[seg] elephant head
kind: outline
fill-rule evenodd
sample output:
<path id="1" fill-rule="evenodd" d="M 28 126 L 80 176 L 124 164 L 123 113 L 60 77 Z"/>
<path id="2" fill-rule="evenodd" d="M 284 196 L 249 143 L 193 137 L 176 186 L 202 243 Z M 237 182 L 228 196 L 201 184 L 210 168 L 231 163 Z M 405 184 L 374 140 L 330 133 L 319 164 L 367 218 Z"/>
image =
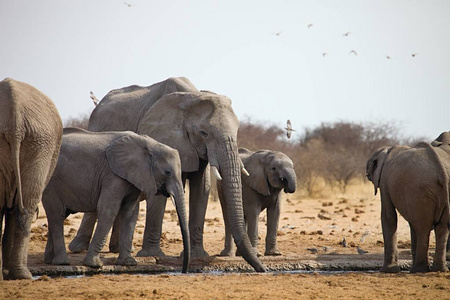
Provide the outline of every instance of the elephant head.
<path id="1" fill-rule="evenodd" d="M 374 194 L 377 195 L 377 191 L 379 186 L 381 175 L 382 169 L 387 156 L 389 148 L 387 147 L 383 147 L 378 149 L 372 154 L 371 158 L 367 161 L 366 168 L 366 176 L 368 180 L 372 182 L 374 186 Z"/>
<path id="2" fill-rule="evenodd" d="M 252 152 L 244 148 L 240 148 L 239 151 L 240 156 L 244 163 L 245 167 L 251 175 L 249 177 L 245 176 L 242 177 L 243 181 L 259 193 L 266 196 L 270 195 L 270 188 L 283 189 L 287 193 L 294 193 L 296 189 L 296 175 L 294 169 L 293 163 L 289 157 L 283 153 L 266 150 L 261 150 L 256 152 Z"/>
<path id="3" fill-rule="evenodd" d="M 244 258 L 258 271 L 264 271 L 265 269 L 253 250 L 245 230 L 242 202 L 241 172 L 243 165 L 239 158 L 236 141 L 239 122 L 231 106 L 231 100 L 227 97 L 207 92 L 176 92 L 164 96 L 155 103 L 147 112 L 142 119 L 137 132 L 141 134 L 147 134 L 158 141 L 178 150 L 181 161 L 182 172 L 193 172 L 199 170 L 200 160 L 208 161 L 215 174 L 222 178 L 222 185 L 225 192 L 225 197 L 234 239 Z"/>
<path id="4" fill-rule="evenodd" d="M 450 132 L 442 132 L 431 144 L 432 146 L 437 147 L 444 145 L 450 146 Z"/>
<path id="5" fill-rule="evenodd" d="M 123 178 L 148 195 L 161 194 L 172 198 L 177 211 L 183 240 L 184 252 L 189 255 L 184 255 L 183 268 L 183 272 L 186 272 L 189 264 L 190 242 L 185 203 L 183 185 L 181 177 L 181 165 L 179 155 L 177 151 L 146 136 L 141 136 L 134 134 L 124 136 L 116 140 L 110 144 L 106 151 L 107 160 L 110 167 L 114 174 Z"/>

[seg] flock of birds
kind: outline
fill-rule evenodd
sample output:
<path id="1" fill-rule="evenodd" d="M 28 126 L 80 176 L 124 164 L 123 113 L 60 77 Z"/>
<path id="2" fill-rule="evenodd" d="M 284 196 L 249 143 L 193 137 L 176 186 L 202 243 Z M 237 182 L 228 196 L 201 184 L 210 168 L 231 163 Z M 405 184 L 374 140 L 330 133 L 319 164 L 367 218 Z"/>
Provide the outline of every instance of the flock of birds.
<path id="1" fill-rule="evenodd" d="M 349 50 L 351 51 L 347 54 L 352 54 L 356 56 L 358 56 L 358 53 L 354 50 Z M 347 37 L 352 33 L 350 32 L 344 32 L 346 33 L 342 34 L 343 37 Z M 280 31 L 273 33 L 275 36 L 280 36 L 282 32 L 283 31 Z M 314 24 L 312 23 L 311 23 L 307 25 L 307 28 L 310 29 L 312 28 Z M 324 57 L 328 56 L 328 54 L 327 52 L 323 52 L 322 55 L 322 57 Z M 417 53 L 413 53 L 411 54 L 412 58 L 415 58 L 417 55 Z M 385 55 L 386 59 L 391 59 L 391 56 L 389 55 Z"/>

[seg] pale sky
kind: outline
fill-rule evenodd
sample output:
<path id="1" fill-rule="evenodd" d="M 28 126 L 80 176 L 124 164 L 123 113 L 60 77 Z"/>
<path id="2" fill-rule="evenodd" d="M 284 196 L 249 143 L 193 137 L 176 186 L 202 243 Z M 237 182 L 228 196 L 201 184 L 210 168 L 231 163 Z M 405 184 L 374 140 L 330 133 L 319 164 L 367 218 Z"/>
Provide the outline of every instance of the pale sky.
<path id="1" fill-rule="evenodd" d="M 366 122 L 393 121 L 400 125 L 403 133 L 408 136 L 436 138 L 442 131 L 450 131 L 450 1 L 419 0 L 351 1 L 340 0 L 282 1 L 189 1 L 161 0 L 157 1 L 127 0 L 131 7 L 119 0 L 94 1 L 90 0 L 71 1 L 53 0 L 30 1 L 16 0 L 0 0 L 0 80 L 9 77 L 29 83 L 45 93 L 54 101 L 63 119 L 90 113 L 94 107 L 89 95 L 91 89 L 100 100 L 110 90 L 134 84 L 147 86 L 173 76 L 186 76 L 198 87 L 231 97 L 236 116 L 283 126 L 288 118 L 300 133 L 304 127 L 312 128 L 323 122 L 345 121 Z"/>

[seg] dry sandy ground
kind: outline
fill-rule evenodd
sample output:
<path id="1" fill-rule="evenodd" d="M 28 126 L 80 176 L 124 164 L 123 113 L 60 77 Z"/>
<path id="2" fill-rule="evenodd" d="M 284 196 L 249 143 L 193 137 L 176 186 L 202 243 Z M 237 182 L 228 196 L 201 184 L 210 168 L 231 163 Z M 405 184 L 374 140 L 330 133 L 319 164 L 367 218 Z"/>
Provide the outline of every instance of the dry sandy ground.
<path id="1" fill-rule="evenodd" d="M 283 255 L 278 257 L 262 257 L 262 261 L 271 271 L 265 274 L 256 274 L 240 257 L 232 258 L 215 257 L 223 247 L 223 222 L 219 203 L 210 201 L 205 224 L 205 249 L 212 255 L 209 259 L 191 260 L 191 274 L 181 275 L 181 260 L 176 258 L 183 248 L 175 211 L 169 200 L 164 220 L 162 248 L 169 257 L 164 259 L 146 258 L 137 258 L 139 266 L 135 268 L 124 268 L 113 266 L 116 255 L 103 252 L 104 266 L 100 272 L 132 272 L 136 274 L 97 274 L 87 277 L 66 278 L 57 276 L 64 274 L 90 273 L 94 270 L 80 266 L 84 254 L 69 254 L 72 266 L 56 267 L 43 264 L 43 256 L 47 230 L 45 216 L 41 216 L 33 226 L 29 252 L 29 267 L 38 279 L 31 281 L 5 281 L 0 283 L 0 299 L 47 299 L 67 297 L 71 299 L 94 299 L 115 298 L 122 299 L 145 298 L 170 299 L 226 299 L 230 298 L 261 299 L 276 298 L 280 299 L 321 298 L 327 299 L 346 298 L 372 299 L 379 298 L 450 299 L 450 273 L 410 274 L 406 272 L 410 265 L 410 250 L 409 227 L 403 219 L 399 217 L 399 253 L 405 272 L 393 275 L 376 272 L 382 264 L 383 247 L 380 218 L 380 201 L 378 196 L 373 196 L 373 187 L 369 184 L 351 186 L 345 196 L 337 192 L 326 192 L 321 198 L 310 198 L 299 195 L 284 195 L 278 237 L 279 248 Z M 65 227 L 66 246 L 75 234 L 81 219 L 81 213 L 69 217 Z M 134 248 L 141 249 L 145 218 L 145 205 L 141 202 L 141 212 L 135 236 Z M 264 254 L 265 224 L 265 212 L 260 215 L 260 252 Z M 430 255 L 434 255 L 434 233 L 430 238 Z M 367 251 L 364 255 L 357 254 L 357 246 Z M 344 247 L 340 244 L 344 236 L 349 247 Z M 345 272 L 325 272 L 321 270 L 345 270 Z M 283 273 L 276 270 L 297 270 L 289 273 Z M 161 275 L 154 272 L 169 271 Z"/>

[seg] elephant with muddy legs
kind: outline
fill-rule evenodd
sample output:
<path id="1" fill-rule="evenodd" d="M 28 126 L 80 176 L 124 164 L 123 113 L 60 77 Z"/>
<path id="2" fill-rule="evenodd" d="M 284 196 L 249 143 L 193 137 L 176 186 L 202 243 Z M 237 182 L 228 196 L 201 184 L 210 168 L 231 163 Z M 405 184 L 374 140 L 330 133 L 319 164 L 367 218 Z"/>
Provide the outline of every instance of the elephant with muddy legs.
<path id="1" fill-rule="evenodd" d="M 449 154 L 450 154 L 450 132 L 447 131 L 440 134 L 440 136 L 434 140 L 431 144 L 435 147 L 439 147 L 443 150 Z M 447 242 L 446 251 L 446 260 L 450 262 L 450 234 Z"/>
<path id="2" fill-rule="evenodd" d="M 384 262 L 381 272 L 399 272 L 397 245 L 397 211 L 409 222 L 411 233 L 412 273 L 430 271 L 429 265 L 428 250 L 430 232 L 434 228 L 436 239 L 436 248 L 432 271 L 448 271 L 445 258 L 445 249 L 448 237 L 449 215 L 449 178 L 445 170 L 450 168 L 450 155 L 441 149 L 434 147 L 426 143 L 419 143 L 414 147 L 399 146 L 378 149 L 367 162 L 366 171 L 368 179 L 374 184 L 375 195 L 379 187 L 381 194 L 381 217 L 384 242 Z"/>
<path id="3" fill-rule="evenodd" d="M 180 155 L 184 180 L 189 178 L 189 226 L 191 237 L 191 257 L 200 257 L 208 255 L 203 246 L 203 228 L 210 186 L 209 173 L 209 166 L 221 174 L 225 200 L 231 225 L 231 232 L 244 258 L 258 271 L 266 270 L 253 250 L 245 230 L 242 203 L 241 172 L 244 166 L 238 156 L 236 140 L 239 122 L 231 106 L 231 100 L 227 97 L 209 92 L 199 92 L 187 78 L 171 78 L 148 87 L 133 86 L 111 91 L 99 103 L 90 116 L 89 127 L 90 131 L 128 130 L 147 135 L 177 150 Z M 138 252 L 137 256 L 163 256 L 164 254 L 160 248 L 160 240 L 165 204 L 165 198 L 158 201 L 147 199 L 147 216 L 142 249 Z M 68 247 L 72 251 L 82 251 L 88 244 L 95 219 L 86 213 L 77 236 Z"/>
<path id="4" fill-rule="evenodd" d="M 0 255 L 0 267 L 3 271 L 0 275 L 0 281 L 4 277 L 10 279 L 31 279 L 32 276 L 27 267 L 28 246 L 31 222 L 33 218 L 45 187 L 49 181 L 55 167 L 60 148 L 62 133 L 62 122 L 56 107 L 49 98 L 32 86 L 12 79 L 6 79 L 0 82 L 0 207 L 0 239 L 2 230 L 3 217 L 5 217 L 5 228 L 2 243 L 2 255 Z"/>
<path id="5" fill-rule="evenodd" d="M 257 253 L 259 214 L 265 209 L 267 209 L 267 231 L 265 249 L 265 255 L 282 255 L 278 249 L 276 240 L 280 213 L 281 190 L 287 193 L 294 193 L 296 189 L 296 176 L 293 164 L 290 158 L 282 152 L 278 152 L 267 150 L 262 150 L 255 152 L 250 151 L 244 148 L 239 148 L 239 155 L 250 175 L 242 177 L 242 185 L 244 213 L 249 237 L 253 247 Z M 230 223 L 227 217 L 226 201 L 223 201 L 223 189 L 220 181 L 218 181 L 219 198 L 221 201 L 225 225 L 225 247 L 220 254 L 223 256 L 234 256 L 234 244 L 231 237 L 230 228 Z"/>
<path id="6" fill-rule="evenodd" d="M 51 264 L 70 264 L 64 242 L 63 226 L 64 220 L 69 213 L 97 211 L 98 223 L 83 264 L 92 267 L 101 267 L 103 264 L 98 254 L 103 247 L 107 236 L 119 211 L 121 215 L 120 230 L 120 249 L 116 264 L 121 265 L 136 265 L 136 261 L 130 255 L 134 229 L 139 209 L 139 194 L 142 192 L 149 196 L 159 194 L 173 197 L 179 218 L 185 252 L 189 254 L 189 232 L 187 226 L 187 216 L 184 201 L 184 193 L 181 175 L 181 162 L 177 151 L 146 136 L 140 136 L 132 132 L 91 132 L 75 128 L 65 128 L 58 162 L 53 177 L 44 192 L 42 201 L 47 214 L 49 230 L 44 262 Z M 184 255 L 183 272 L 187 271 L 189 255 Z"/>

